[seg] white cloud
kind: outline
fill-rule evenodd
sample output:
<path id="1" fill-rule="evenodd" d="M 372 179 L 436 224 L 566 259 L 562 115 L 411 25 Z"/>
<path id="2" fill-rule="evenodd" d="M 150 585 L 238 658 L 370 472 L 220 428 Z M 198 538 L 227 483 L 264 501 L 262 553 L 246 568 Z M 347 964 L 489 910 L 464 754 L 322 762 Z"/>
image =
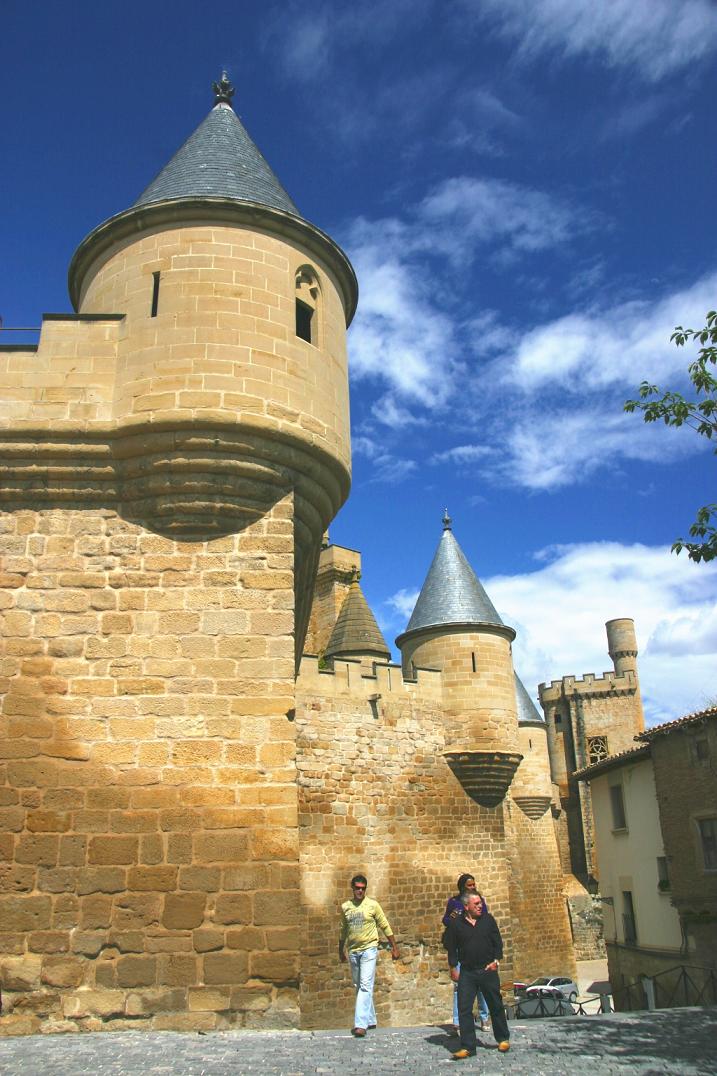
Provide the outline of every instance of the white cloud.
<path id="1" fill-rule="evenodd" d="M 610 67 L 624 68 L 648 81 L 654 82 L 709 55 L 717 45 L 717 10 L 711 0 L 599 0 L 532 0 L 528 13 L 524 0 L 483 0 L 478 10 L 470 0 L 464 7 L 479 18 L 492 20 L 503 35 L 515 41 L 522 57 L 531 58 L 546 52 L 573 58 L 588 56 L 598 59 Z"/>
<path id="2" fill-rule="evenodd" d="M 405 630 L 405 627 L 412 613 L 418 598 L 419 590 L 415 589 L 402 588 L 387 599 L 383 604 L 387 606 L 399 616 L 402 622 L 402 626 L 401 630 Z"/>
<path id="3" fill-rule="evenodd" d="M 473 463 L 479 460 L 495 457 L 495 450 L 488 446 L 477 444 L 467 444 L 454 447 L 444 451 L 434 454 L 431 458 L 430 463 L 441 463 L 448 462 L 458 464 L 462 464 Z"/>
<path id="4" fill-rule="evenodd" d="M 514 647 L 515 665 L 529 692 L 535 697 L 537 684 L 570 674 L 599 673 L 610 667 L 603 624 L 609 619 L 626 616 L 634 618 L 640 653 L 638 660 L 646 717 L 650 723 L 671 719 L 701 707 L 705 699 L 714 696 L 717 683 L 717 565 L 696 565 L 684 556 L 676 557 L 662 548 L 604 542 L 569 545 L 540 551 L 541 566 L 534 572 L 483 579 L 484 586 L 505 621 L 519 632 Z"/>
<path id="5" fill-rule="evenodd" d="M 498 179 L 484 179 L 463 176 L 447 179 L 440 184 L 420 203 L 419 214 L 421 220 L 430 225 L 440 225 L 441 230 L 432 240 L 444 236 L 442 247 L 448 257 L 462 257 L 470 245 L 495 243 L 522 252 L 535 252 L 564 244 L 579 230 L 585 230 L 589 223 L 584 212 L 581 216 L 571 207 L 554 197 L 543 192 Z M 447 234 L 443 231 L 447 225 L 451 226 Z"/>
<path id="6" fill-rule="evenodd" d="M 371 437 L 364 434 L 353 434 L 352 440 L 353 457 L 363 457 L 371 462 L 371 470 L 368 481 L 395 484 L 403 480 L 416 470 L 417 464 L 412 460 L 395 456 L 390 452 L 378 441 Z"/>
<path id="7" fill-rule="evenodd" d="M 458 94 L 452 105 L 452 114 L 447 123 L 445 137 L 447 144 L 460 149 L 469 149 L 492 156 L 502 156 L 502 144 L 505 134 L 518 128 L 521 123 L 521 118 L 509 108 L 488 88 L 476 88 L 464 91 Z"/>
<path id="8" fill-rule="evenodd" d="M 454 378 L 459 362 L 452 321 L 437 301 L 429 274 L 415 272 L 410 264 L 411 244 L 407 240 L 400 255 L 401 243 L 394 243 L 391 239 L 403 230 L 399 222 L 379 222 L 373 227 L 363 220 L 353 226 L 349 250 L 361 283 L 361 301 L 349 335 L 350 372 L 354 379 L 369 379 L 386 383 L 393 395 L 431 409 L 444 406 L 452 392 Z M 385 401 L 383 421 L 389 413 L 392 404 Z"/>
<path id="9" fill-rule="evenodd" d="M 281 10 L 269 18 L 266 34 L 266 43 L 270 44 L 274 57 L 278 56 L 285 73 L 293 79 L 312 81 L 322 76 L 326 68 L 338 65 L 343 51 L 356 48 L 357 44 L 382 44 L 392 39 L 406 17 L 410 16 L 414 22 L 419 21 L 423 10 L 427 12 L 430 5 L 422 4 L 416 5 L 415 0 L 394 0 L 389 4 L 376 0 L 356 0 L 350 5 L 338 6 L 326 0 L 317 0 L 310 6 L 295 0 L 280 5 Z"/>
<path id="10" fill-rule="evenodd" d="M 623 414 L 619 400 L 611 406 L 593 401 L 591 405 L 559 412 L 549 409 L 542 411 L 537 407 L 516 417 L 513 425 L 507 420 L 503 443 L 504 454 L 498 463 L 493 462 L 485 474 L 490 478 L 491 471 L 505 483 L 536 491 L 553 490 L 586 480 L 598 470 L 609 464 L 615 465 L 625 460 L 664 462 L 691 454 L 700 446 L 699 441 L 683 431 L 656 425 L 646 426 L 639 416 Z"/>
<path id="11" fill-rule="evenodd" d="M 361 282 L 361 301 L 348 338 L 352 378 L 385 382 L 390 398 L 377 402 L 377 418 L 389 425 L 407 425 L 416 418 L 404 408 L 413 403 L 432 411 L 446 407 L 465 368 L 463 340 L 451 307 L 446 302 L 446 287 L 439 284 L 443 273 L 434 265 L 436 256 L 463 267 L 484 246 L 498 247 L 501 253 L 526 254 L 567 242 L 578 228 L 578 215 L 572 208 L 542 193 L 498 180 L 479 180 L 459 176 L 439 184 L 402 219 L 392 218 L 372 221 L 360 217 L 350 225 L 345 243 Z M 496 344 L 507 340 L 492 311 L 474 317 L 467 335 Z"/>
<path id="12" fill-rule="evenodd" d="M 581 393 L 588 389 L 599 389 L 616 384 L 636 387 L 640 380 L 658 381 L 686 368 L 685 351 L 676 348 L 669 338 L 676 324 L 703 325 L 705 312 L 713 307 L 717 283 L 717 273 L 711 273 L 688 287 L 654 301 L 627 302 L 599 312 L 573 313 L 532 329 L 524 334 L 513 351 L 502 358 L 508 362 L 506 378 L 530 393 L 551 382 L 559 384 L 564 391 Z"/>

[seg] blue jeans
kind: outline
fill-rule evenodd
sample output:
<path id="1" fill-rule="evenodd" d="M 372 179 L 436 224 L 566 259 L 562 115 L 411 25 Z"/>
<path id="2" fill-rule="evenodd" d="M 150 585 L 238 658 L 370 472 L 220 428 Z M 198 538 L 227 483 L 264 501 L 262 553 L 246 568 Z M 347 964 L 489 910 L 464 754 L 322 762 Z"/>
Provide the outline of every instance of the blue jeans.
<path id="1" fill-rule="evenodd" d="M 489 1011 L 487 1003 L 481 991 L 479 989 L 477 996 L 479 1016 L 482 1023 L 487 1023 L 489 1015 Z M 456 1028 L 459 1024 L 458 1003 L 458 983 L 454 981 L 453 986 L 454 990 L 453 995 L 453 1023 Z M 460 972 L 460 962 L 456 966 Z"/>
<path id="2" fill-rule="evenodd" d="M 373 994 L 378 948 L 374 947 L 365 950 L 349 952 L 349 960 L 353 982 L 356 992 L 354 1027 L 364 1029 L 377 1024 L 373 998 Z"/>

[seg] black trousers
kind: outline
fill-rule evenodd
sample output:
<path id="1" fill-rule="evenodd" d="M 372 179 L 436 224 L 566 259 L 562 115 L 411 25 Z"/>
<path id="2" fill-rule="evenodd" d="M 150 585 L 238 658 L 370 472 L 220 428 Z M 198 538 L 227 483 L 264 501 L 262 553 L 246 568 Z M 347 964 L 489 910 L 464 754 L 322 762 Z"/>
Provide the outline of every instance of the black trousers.
<path id="1" fill-rule="evenodd" d="M 500 989 L 499 977 L 496 971 L 488 971 L 467 968 L 461 964 L 458 986 L 458 1006 L 461 1047 L 475 1053 L 477 1043 L 473 1013 L 473 1007 L 478 991 L 482 992 L 489 1009 L 494 1036 L 497 1042 L 507 1041 L 510 1036 Z"/>

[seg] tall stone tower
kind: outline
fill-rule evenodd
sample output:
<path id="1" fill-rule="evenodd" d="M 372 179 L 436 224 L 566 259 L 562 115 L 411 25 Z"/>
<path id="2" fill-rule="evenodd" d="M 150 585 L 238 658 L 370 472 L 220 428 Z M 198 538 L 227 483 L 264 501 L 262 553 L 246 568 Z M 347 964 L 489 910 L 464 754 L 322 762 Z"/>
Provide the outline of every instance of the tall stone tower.
<path id="1" fill-rule="evenodd" d="M 644 718 L 637 666 L 638 650 L 634 622 L 628 618 L 618 618 L 606 622 L 608 649 L 614 667 L 600 676 L 587 672 L 583 677 L 565 676 L 548 684 L 541 684 L 539 690 L 546 721 L 552 773 L 558 787 L 563 813 L 558 827 L 565 870 L 573 873 L 583 883 L 597 879 L 598 871 L 593 848 L 593 819 L 589 786 L 584 782 L 577 782 L 572 776 L 575 770 L 634 747 L 634 737 L 644 730 Z"/>
<path id="2" fill-rule="evenodd" d="M 453 535 L 450 519 L 446 513 L 443 522 L 443 534 L 406 630 L 396 641 L 401 650 L 404 675 L 411 675 L 418 666 L 441 670 L 446 708 L 446 759 L 468 794 L 484 806 L 493 807 L 503 800 L 521 758 L 518 752 L 518 726 L 511 646 L 516 631 L 503 623 Z"/>
<path id="3" fill-rule="evenodd" d="M 3 759 L 0 769 L 3 853 L 11 880 L 0 897 L 0 930 L 14 981 L 37 996 L 33 1013 L 88 1028 L 119 1017 L 146 1017 L 160 1027 L 214 1027 L 220 1010 L 228 1023 L 297 1023 L 298 840 L 295 753 L 295 665 L 305 634 L 322 534 L 349 492 L 350 456 L 345 334 L 358 298 L 353 269 L 334 241 L 302 217 L 232 109 L 232 88 L 223 76 L 210 113 L 134 205 L 97 227 L 79 246 L 69 270 L 74 315 L 45 315 L 39 345 L 3 354 L 3 397 L 10 401 L 2 431 L 5 557 Z"/>

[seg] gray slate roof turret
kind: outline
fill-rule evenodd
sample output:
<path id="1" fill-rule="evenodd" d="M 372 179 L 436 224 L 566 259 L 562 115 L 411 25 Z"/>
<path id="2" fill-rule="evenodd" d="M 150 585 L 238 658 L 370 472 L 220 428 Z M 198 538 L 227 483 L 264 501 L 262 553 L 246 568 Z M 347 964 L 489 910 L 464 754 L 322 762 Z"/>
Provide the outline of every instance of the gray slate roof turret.
<path id="1" fill-rule="evenodd" d="M 544 723 L 544 719 L 539 712 L 528 692 L 518 675 L 514 672 L 517 706 L 518 720 L 519 724 L 539 722 Z"/>
<path id="2" fill-rule="evenodd" d="M 443 518 L 444 530 L 434 557 L 406 630 L 406 634 L 416 630 L 454 624 L 504 626 L 503 622 L 470 565 L 451 530 L 451 521 L 447 514 Z"/>
<path id="3" fill-rule="evenodd" d="M 372 655 L 390 661 L 391 653 L 361 589 L 356 575 L 353 579 L 338 616 L 325 651 L 326 659 L 343 655 Z"/>
<path id="4" fill-rule="evenodd" d="M 301 217 L 299 211 L 256 146 L 225 96 L 217 95 L 217 101 L 208 115 L 136 201 L 133 205 L 138 206 L 185 197 L 221 197 L 265 205 Z"/>

